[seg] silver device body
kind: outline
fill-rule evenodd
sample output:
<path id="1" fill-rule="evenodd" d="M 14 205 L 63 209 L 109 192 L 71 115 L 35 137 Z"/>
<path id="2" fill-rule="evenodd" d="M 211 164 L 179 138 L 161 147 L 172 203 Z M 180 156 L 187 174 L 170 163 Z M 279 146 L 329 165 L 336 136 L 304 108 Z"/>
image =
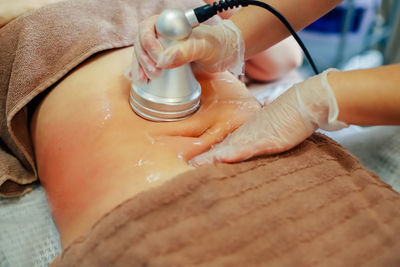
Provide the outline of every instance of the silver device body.
<path id="1" fill-rule="evenodd" d="M 150 80 L 145 86 L 137 86 L 132 84 L 130 95 L 130 105 L 137 114 L 146 119 L 154 121 L 176 121 L 184 119 L 196 112 L 200 105 L 201 86 L 194 76 L 190 64 L 185 65 L 172 69 L 164 69 L 159 76 Z M 199 24 L 192 9 L 186 12 L 178 9 L 165 9 L 159 16 L 156 23 L 156 29 L 165 48 L 175 43 L 185 39 L 191 34 L 193 28 Z"/>

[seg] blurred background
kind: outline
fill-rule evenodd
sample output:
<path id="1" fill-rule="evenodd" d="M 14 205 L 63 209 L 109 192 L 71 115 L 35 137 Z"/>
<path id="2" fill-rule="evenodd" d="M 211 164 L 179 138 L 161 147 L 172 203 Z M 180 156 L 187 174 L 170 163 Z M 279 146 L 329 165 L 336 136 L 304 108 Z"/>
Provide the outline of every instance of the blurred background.
<path id="1" fill-rule="evenodd" d="M 400 0 L 345 0 L 342 4 L 300 32 L 301 37 L 320 70 L 332 67 L 338 68 L 344 70 L 373 67 L 385 64 L 400 62 Z M 307 71 L 308 62 L 305 60 L 303 70 Z"/>

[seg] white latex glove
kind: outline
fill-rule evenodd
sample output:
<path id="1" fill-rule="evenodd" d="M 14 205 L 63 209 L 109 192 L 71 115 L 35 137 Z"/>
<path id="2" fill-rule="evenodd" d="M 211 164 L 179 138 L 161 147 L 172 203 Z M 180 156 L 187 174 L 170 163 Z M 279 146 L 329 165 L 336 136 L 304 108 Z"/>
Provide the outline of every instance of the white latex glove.
<path id="1" fill-rule="evenodd" d="M 258 155 L 279 153 L 290 149 L 299 144 L 314 132 L 318 128 L 325 130 L 338 130 L 348 126 L 344 123 L 336 120 L 339 113 L 337 103 L 333 92 L 327 80 L 327 73 L 338 70 L 333 69 L 329 69 L 319 75 L 314 76 L 301 83 L 295 85 L 289 89 L 269 105 L 264 106 L 261 110 L 257 111 L 252 117 L 222 142 L 214 146 L 211 150 L 200 155 L 192 159 L 190 163 L 197 166 L 218 161 L 225 162 L 235 162 L 245 160 Z"/>
<path id="2" fill-rule="evenodd" d="M 190 62 L 194 62 L 193 67 L 195 71 L 212 72 L 219 72 L 228 70 L 237 75 L 241 74 L 244 60 L 244 54 L 245 46 L 239 29 L 229 20 L 223 20 L 219 24 L 210 26 L 210 25 L 203 24 L 193 29 L 192 34 L 186 39 L 165 49 L 157 38 L 157 34 L 155 28 L 155 24 L 158 16 L 153 16 L 140 23 L 137 37 L 134 43 L 135 51 L 132 61 L 131 70 L 128 76 L 134 83 L 141 84 L 146 82 L 150 79 L 157 76 L 161 69 L 165 69 L 174 68 Z"/>

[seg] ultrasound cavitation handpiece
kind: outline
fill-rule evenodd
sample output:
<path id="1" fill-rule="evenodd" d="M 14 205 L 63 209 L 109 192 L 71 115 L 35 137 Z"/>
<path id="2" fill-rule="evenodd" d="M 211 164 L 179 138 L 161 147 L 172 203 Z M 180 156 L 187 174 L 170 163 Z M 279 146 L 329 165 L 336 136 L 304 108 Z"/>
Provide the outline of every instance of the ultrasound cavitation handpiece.
<path id="1" fill-rule="evenodd" d="M 176 121 L 184 119 L 191 115 L 199 108 L 200 104 L 201 86 L 195 78 L 189 63 L 173 69 L 166 69 L 162 70 L 159 76 L 150 80 L 145 86 L 137 86 L 132 84 L 130 95 L 130 105 L 137 114 L 146 119 L 153 121 Z M 165 9 L 158 17 L 156 24 L 156 29 L 164 48 L 189 37 L 193 28 L 199 24 L 192 10 L 185 12 L 178 9 Z"/>
<path id="2" fill-rule="evenodd" d="M 130 103 L 134 111 L 144 118 L 154 121 L 177 121 L 187 118 L 199 108 L 200 104 L 201 87 L 195 78 L 189 63 L 177 68 L 162 70 L 160 75 L 157 78 L 151 79 L 149 83 L 140 87 L 133 84 L 130 94 Z M 263 8 L 277 17 L 287 28 L 302 49 L 316 75 L 319 73 L 308 51 L 294 29 L 282 14 L 267 3 L 255 0 L 220 0 L 219 2 L 215 2 L 211 5 L 207 4 L 185 12 L 178 9 L 168 9 L 163 11 L 159 16 L 156 23 L 156 29 L 161 41 L 165 48 L 189 37 L 194 27 L 214 16 L 219 12 L 240 6 L 245 7 L 251 5 Z"/>

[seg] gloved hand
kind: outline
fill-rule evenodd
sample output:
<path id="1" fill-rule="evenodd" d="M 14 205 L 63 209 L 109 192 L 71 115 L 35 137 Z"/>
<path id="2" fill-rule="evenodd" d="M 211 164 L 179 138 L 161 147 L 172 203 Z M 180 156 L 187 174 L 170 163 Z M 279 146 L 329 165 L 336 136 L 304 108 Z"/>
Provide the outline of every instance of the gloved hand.
<path id="1" fill-rule="evenodd" d="M 301 83 L 295 85 L 289 89 L 269 105 L 264 106 L 261 110 L 257 111 L 252 117 L 222 142 L 216 145 L 210 150 L 192 159 L 190 163 L 196 166 L 217 161 L 228 162 L 235 162 L 245 160 L 257 155 L 266 154 L 272 154 L 285 151 L 295 146 L 300 143 L 313 133 L 316 129 L 320 128 L 324 130 L 338 130 L 348 126 L 344 123 L 336 120 L 339 112 L 336 100 L 333 92 L 328 82 L 327 77 L 327 73 L 338 70 L 333 69 L 329 69 L 319 75 L 314 76 Z"/>
<path id="2" fill-rule="evenodd" d="M 153 16 L 140 23 L 136 40 L 134 43 L 135 51 L 131 66 L 131 72 L 129 76 L 135 84 L 141 84 L 152 78 L 157 76 L 161 69 L 165 69 L 174 68 L 190 62 L 194 62 L 193 66 L 194 71 L 213 72 L 219 72 L 228 70 L 237 75 L 242 73 L 242 69 L 244 58 L 244 42 L 241 36 L 240 30 L 229 20 L 223 20 L 219 24 L 210 26 L 202 24 L 192 30 L 192 34 L 186 39 L 165 49 L 157 38 L 155 27 L 157 16 Z"/>

